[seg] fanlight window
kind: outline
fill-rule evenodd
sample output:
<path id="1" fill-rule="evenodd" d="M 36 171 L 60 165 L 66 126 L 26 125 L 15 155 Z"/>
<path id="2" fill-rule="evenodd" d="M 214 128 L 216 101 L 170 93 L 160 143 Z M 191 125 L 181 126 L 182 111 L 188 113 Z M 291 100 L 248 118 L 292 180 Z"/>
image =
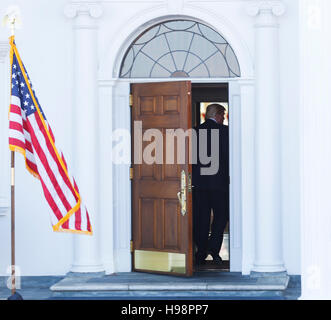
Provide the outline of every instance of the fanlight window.
<path id="1" fill-rule="evenodd" d="M 229 78 L 240 77 L 240 69 L 238 61 L 232 48 L 228 42 L 218 33 L 206 25 L 197 22 L 186 20 L 167 21 L 166 22 L 156 25 L 139 36 L 131 45 L 127 51 L 122 63 L 120 73 L 120 78 L 162 78 L 179 77 L 202 78 Z"/>

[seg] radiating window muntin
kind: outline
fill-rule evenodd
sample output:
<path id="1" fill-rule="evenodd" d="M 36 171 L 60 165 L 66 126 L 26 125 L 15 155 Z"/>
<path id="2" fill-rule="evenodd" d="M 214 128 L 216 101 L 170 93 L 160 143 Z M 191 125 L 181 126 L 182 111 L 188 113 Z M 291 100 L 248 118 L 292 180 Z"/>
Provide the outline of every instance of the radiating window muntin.
<path id="1" fill-rule="evenodd" d="M 201 23 L 189 20 L 175 20 L 161 23 L 149 29 L 139 36 L 131 45 L 127 51 L 121 65 L 120 78 L 168 78 L 173 77 L 188 78 L 231 78 L 240 77 L 240 67 L 234 51 L 228 42 L 218 33 L 209 27 Z"/>

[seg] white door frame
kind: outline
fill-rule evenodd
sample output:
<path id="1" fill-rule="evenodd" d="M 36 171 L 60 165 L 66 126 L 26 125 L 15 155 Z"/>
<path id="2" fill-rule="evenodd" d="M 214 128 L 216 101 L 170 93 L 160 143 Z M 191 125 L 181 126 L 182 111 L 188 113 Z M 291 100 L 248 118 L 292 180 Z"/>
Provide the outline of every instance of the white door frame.
<path id="1" fill-rule="evenodd" d="M 130 130 L 130 109 L 129 105 L 130 83 L 140 83 L 190 80 L 194 83 L 229 83 L 230 129 L 230 174 L 231 178 L 230 193 L 230 272 L 245 272 L 242 263 L 243 252 L 242 199 L 241 195 L 242 185 L 242 160 L 241 151 L 242 145 L 241 140 L 243 133 L 241 129 L 241 90 L 240 83 L 243 79 L 179 79 L 117 79 L 114 83 L 112 104 L 117 107 L 113 109 L 113 130 L 118 129 L 123 129 Z M 114 234 L 113 243 L 114 272 L 128 272 L 132 270 L 130 249 L 131 231 L 131 182 L 129 178 L 129 164 L 123 164 L 121 165 L 113 165 L 113 183 L 112 187 L 113 193 L 113 228 Z M 131 143 L 129 146 L 129 152 L 131 152 Z"/>

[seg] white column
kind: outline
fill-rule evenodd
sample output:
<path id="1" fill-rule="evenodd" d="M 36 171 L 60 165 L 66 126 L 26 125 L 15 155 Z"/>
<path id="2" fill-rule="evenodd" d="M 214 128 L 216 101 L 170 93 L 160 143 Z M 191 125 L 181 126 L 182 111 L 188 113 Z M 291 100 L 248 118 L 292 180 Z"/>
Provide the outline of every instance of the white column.
<path id="1" fill-rule="evenodd" d="M 114 244 L 115 266 L 116 272 L 130 272 L 132 269 L 132 260 L 130 250 L 130 241 L 132 236 L 131 223 L 131 201 L 127 201 L 131 198 L 131 183 L 129 175 L 129 170 L 130 164 L 126 163 L 113 165 L 113 181 L 114 197 L 113 201 L 114 219 L 116 226 L 114 230 Z M 114 130 L 118 129 L 130 132 L 130 114 L 129 99 L 130 85 L 129 81 L 121 81 L 114 87 L 113 96 L 113 102 L 115 107 L 113 111 L 114 120 L 113 125 Z M 131 156 L 131 141 L 127 141 L 127 150 Z"/>
<path id="2" fill-rule="evenodd" d="M 99 164 L 100 184 L 99 201 L 100 219 L 102 222 L 100 226 L 101 238 L 101 255 L 106 274 L 111 274 L 115 272 L 114 255 L 114 226 L 113 203 L 113 176 L 112 151 L 113 113 L 113 88 L 116 82 L 112 80 L 105 80 L 102 78 L 98 80 L 99 88 L 99 147 L 100 151 L 99 155 Z"/>
<path id="3" fill-rule="evenodd" d="M 90 215 L 93 231 L 93 236 L 74 235 L 74 255 L 73 264 L 71 268 L 71 272 L 99 272 L 104 270 L 100 257 L 100 237 L 98 195 L 98 160 L 99 156 L 98 143 L 98 114 L 97 87 L 97 31 L 96 18 L 100 17 L 102 13 L 102 7 L 95 1 L 73 1 L 65 7 L 65 15 L 70 18 L 74 18 L 74 59 L 73 63 L 74 81 L 74 101 L 73 124 L 74 144 L 73 157 L 74 161 L 73 172 L 78 184 L 82 198 L 86 205 Z"/>
<path id="4" fill-rule="evenodd" d="M 253 271 L 258 272 L 285 272 L 282 249 L 282 232 L 280 179 L 281 171 L 280 165 L 281 161 L 280 130 L 280 100 L 279 95 L 280 91 L 279 60 L 279 27 L 277 17 L 284 13 L 285 8 L 281 1 L 260 1 L 250 8 L 250 13 L 256 17 L 255 31 L 256 37 L 256 50 L 255 54 L 256 76 L 255 143 L 255 203 L 256 207 L 255 214 L 255 255 Z"/>
<path id="5" fill-rule="evenodd" d="M 241 108 L 240 113 L 241 117 L 240 121 L 241 145 L 241 200 L 242 222 L 242 274 L 249 275 L 253 266 L 255 247 L 254 249 L 255 241 L 254 237 L 255 233 L 255 225 L 254 221 L 255 209 L 255 189 L 251 187 L 255 182 L 255 150 L 254 146 L 255 110 L 255 80 L 239 80 L 240 90 L 240 96 L 241 100 L 240 105 Z"/>

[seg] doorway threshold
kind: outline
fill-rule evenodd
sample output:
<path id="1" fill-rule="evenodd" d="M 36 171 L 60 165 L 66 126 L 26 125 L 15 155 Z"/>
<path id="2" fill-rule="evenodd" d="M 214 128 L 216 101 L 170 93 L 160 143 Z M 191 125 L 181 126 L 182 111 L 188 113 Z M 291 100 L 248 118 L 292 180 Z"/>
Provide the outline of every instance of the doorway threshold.
<path id="1" fill-rule="evenodd" d="M 175 276 L 150 274 L 146 273 L 129 272 L 127 273 L 117 273 L 109 275 L 102 274 L 90 274 L 68 273 L 64 279 L 50 287 L 50 291 L 58 292 L 95 291 L 126 291 L 130 292 L 149 291 L 157 291 L 161 292 L 172 291 L 204 291 L 208 292 L 233 291 L 282 291 L 287 289 L 290 277 L 285 273 L 268 275 L 264 274 L 260 277 L 243 276 L 241 273 L 219 272 L 195 272 L 193 276 L 188 278 L 184 278 Z"/>

